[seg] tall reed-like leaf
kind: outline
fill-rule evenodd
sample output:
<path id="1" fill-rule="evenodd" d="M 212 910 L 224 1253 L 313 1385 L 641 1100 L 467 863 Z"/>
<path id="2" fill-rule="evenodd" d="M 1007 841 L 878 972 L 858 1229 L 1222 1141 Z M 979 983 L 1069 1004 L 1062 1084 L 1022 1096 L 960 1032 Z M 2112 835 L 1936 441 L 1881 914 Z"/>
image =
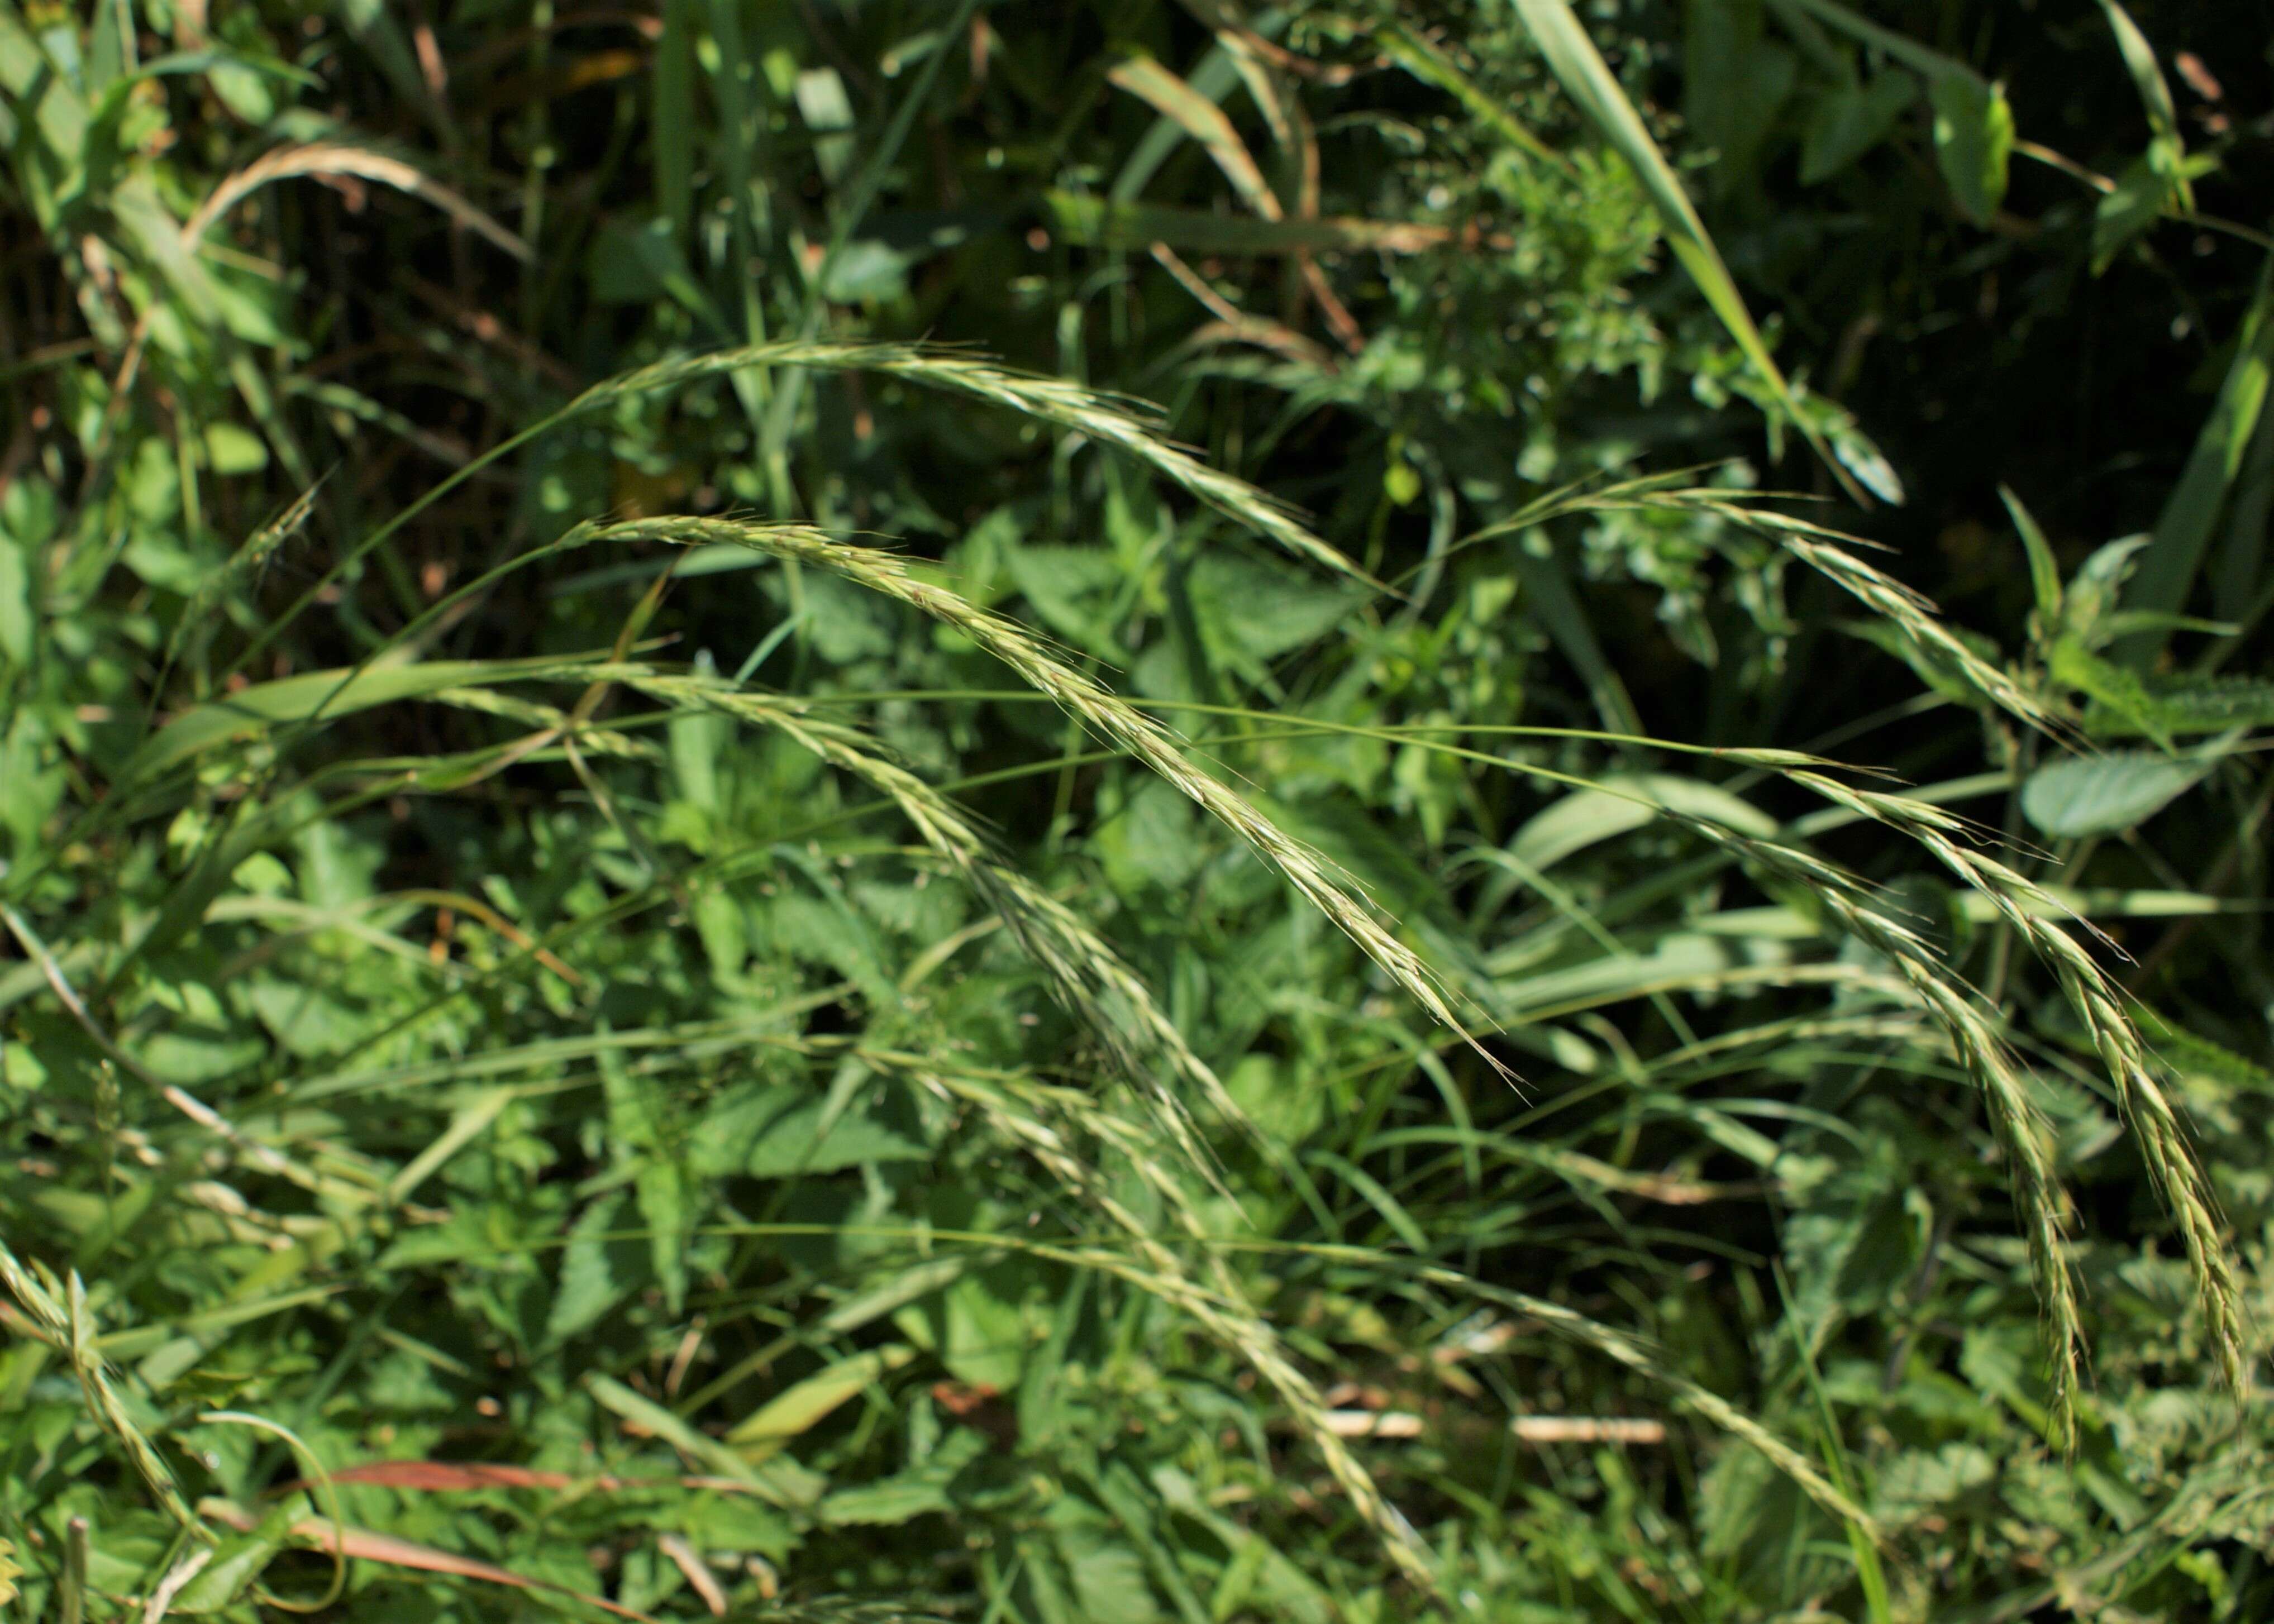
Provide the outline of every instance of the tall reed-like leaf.
<path id="1" fill-rule="evenodd" d="M 2130 607 L 2170 614 L 2181 611 L 2199 574 L 2229 493 L 2245 465 L 2274 382 L 2274 257 L 2270 257 L 2261 272 L 2256 291 L 2236 335 L 2234 352 L 2212 411 L 2205 421 L 2178 482 L 2167 498 L 2127 590 L 2126 601 Z M 2141 633 L 2118 645 L 2122 655 L 2135 665 L 2146 665 L 2166 641 L 2168 633 Z"/>
<path id="2" fill-rule="evenodd" d="M 1510 0 L 1568 94 L 1639 177 L 1663 224 L 1668 245 L 1796 428 L 1851 496 L 1862 502 L 1865 493 L 1800 402 L 1775 360 L 1730 273 L 1676 175 L 1566 0 Z"/>

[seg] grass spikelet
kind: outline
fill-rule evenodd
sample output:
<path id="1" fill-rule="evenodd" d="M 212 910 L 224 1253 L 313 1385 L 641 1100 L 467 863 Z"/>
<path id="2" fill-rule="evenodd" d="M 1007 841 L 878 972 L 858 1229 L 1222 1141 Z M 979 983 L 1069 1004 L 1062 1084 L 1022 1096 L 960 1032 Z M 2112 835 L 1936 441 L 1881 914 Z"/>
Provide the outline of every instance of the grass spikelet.
<path id="1" fill-rule="evenodd" d="M 921 611 L 972 638 L 1100 735 L 1129 750 L 1169 783 L 1237 833 L 1442 1025 L 1474 1042 L 1420 958 L 1390 934 L 1356 891 L 1329 873 L 1323 859 L 1282 832 L 1243 796 L 1193 767 L 1166 727 L 1061 662 L 1024 628 L 977 608 L 956 593 L 919 581 L 892 555 L 847 544 L 815 529 L 697 517 L 668 517 L 589 527 L 589 541 L 658 541 L 677 545 L 734 545 L 825 569 Z"/>
<path id="2" fill-rule="evenodd" d="M 2178 1114 L 2157 1081 L 2140 1029 L 2124 1009 L 2120 992 L 2081 943 L 2057 922 L 2067 913 L 2049 893 L 2008 865 L 1959 842 L 1964 823 L 1944 810 L 1906 797 L 1848 787 L 1814 773 L 1795 773 L 1795 779 L 1871 819 L 1909 834 L 1968 885 L 1991 900 L 2000 916 L 2052 970 L 2096 1048 L 2163 1203 L 2180 1229 L 2198 1294 L 2225 1379 L 2239 1395 L 2248 1387 L 2240 1296 L 2210 1185 L 2187 1144 Z"/>
<path id="3" fill-rule="evenodd" d="M 629 395 L 668 391 L 697 380 L 770 365 L 879 372 L 917 386 L 980 400 L 1089 438 L 1142 463 L 1231 519 L 1268 538 L 1291 553 L 1378 590 L 1386 590 L 1344 555 L 1310 530 L 1286 505 L 1162 437 L 1142 403 L 1103 395 L 1063 379 L 1016 372 L 980 357 L 915 345 L 817 341 L 779 342 L 667 360 L 593 387 L 567 410 L 572 414 Z"/>
<path id="4" fill-rule="evenodd" d="M 211 1535 L 184 1499 L 166 1462 L 126 1413 L 96 1342 L 96 1332 L 82 1281 L 75 1271 L 60 1283 L 41 1267 L 36 1278 L 0 1241 L 0 1279 L 30 1317 L 41 1339 L 65 1351 L 90 1410 L 117 1440 L 162 1508 L 194 1536 L 210 1540 Z"/>
<path id="5" fill-rule="evenodd" d="M 998 914 L 1025 951 L 1044 969 L 1070 1011 L 1088 1022 L 1127 1074 L 1141 1083 L 1156 1079 L 1145 1056 L 1149 1049 L 1199 1090 L 1213 1111 L 1236 1124 L 1242 1116 L 1211 1068 L 1193 1052 L 1141 981 L 1103 939 L 1073 912 L 995 856 L 984 833 L 935 787 L 879 752 L 873 741 L 842 724 L 812 716 L 796 702 L 741 691 L 718 679 L 645 673 L 623 677 L 626 686 L 670 704 L 712 709 L 742 720 L 779 730 L 825 761 L 851 774 L 893 801 L 932 848 L 948 860 Z M 1174 1097 L 1162 1093 L 1169 1128 L 1195 1157 L 1201 1151 Z"/>
<path id="6" fill-rule="evenodd" d="M 320 141 L 276 147 L 222 180 L 182 227 L 183 244 L 193 249 L 214 223 L 252 192 L 275 181 L 295 177 L 346 177 L 379 183 L 421 199 L 520 260 L 534 259 L 529 245 L 478 207 L 410 162 L 368 148 L 338 141 Z"/>
<path id="7" fill-rule="evenodd" d="M 1565 515 L 1617 510 L 1673 510 L 1707 514 L 1768 538 L 1829 581 L 1926 652 L 1945 662 L 1990 700 L 2033 728 L 2063 737 L 2069 728 L 2009 673 L 1990 662 L 1950 629 L 1929 598 L 1858 557 L 1849 548 L 1870 543 L 1744 500 L 1743 493 L 1711 486 L 1668 485 L 1666 476 L 1650 476 L 1585 491 L 1558 492 L 1514 519 L 1480 532 L 1460 545 L 1470 545 Z"/>
<path id="8" fill-rule="evenodd" d="M 1741 835 L 1701 819 L 1688 819 L 1690 827 L 1738 855 L 1802 884 L 1830 910 L 1847 932 L 1888 959 L 1901 981 L 1946 1034 L 1961 1064 L 1983 1093 L 1992 1125 L 2008 1162 L 2014 1197 L 2046 1330 L 2053 1440 L 2064 1451 L 2075 1446 L 2075 1398 L 2081 1382 L 2084 1336 L 2073 1276 L 2065 1256 L 2067 1225 L 2064 1199 L 2039 1120 L 2014 1059 L 1975 995 L 1946 969 L 1932 945 L 1911 928 L 1888 914 L 1859 879 L 1820 857 L 1779 843 Z"/>
<path id="9" fill-rule="evenodd" d="M 1279 1396 L 1355 1511 L 1379 1533 L 1385 1552 L 1411 1582 L 1434 1589 L 1435 1575 L 1410 1524 L 1384 1498 L 1374 1477 L 1327 1420 L 1329 1408 L 1315 1382 L 1291 1359 L 1277 1333 L 1256 1311 L 1218 1251 L 1203 1246 L 1205 1284 L 1194 1281 L 1181 1260 L 1148 1222 L 1113 1195 L 1092 1164 L 1074 1155 L 1063 1136 L 1034 1111 L 1037 1104 L 1072 1119 L 1093 1137 L 1112 1147 L 1166 1207 L 1178 1229 L 1192 1240 L 1206 1243 L 1208 1231 L 1182 1186 L 1142 1139 L 1080 1093 L 1007 1079 L 986 1081 L 928 1067 L 922 1072 L 940 1089 L 981 1107 L 997 1127 L 1028 1150 L 1062 1184 L 1102 1214 L 1131 1241 L 1141 1267 L 1117 1270 L 1123 1277 L 1171 1303 L 1219 1344 L 1247 1362 Z"/>
<path id="10" fill-rule="evenodd" d="M 254 533 L 222 568 L 206 576 L 169 635 L 157 679 L 151 686 L 154 704 L 162 702 L 167 682 L 189 636 L 210 635 L 213 613 L 230 590 L 258 576 L 307 522 L 321 484 L 321 480 L 303 492 L 275 518 Z"/>
<path id="11" fill-rule="evenodd" d="M 1029 956 L 1047 970 L 1065 1003 L 1098 1033 L 1122 1068 L 1141 1084 L 1156 1076 L 1144 1056 L 1148 1049 L 1199 1087 L 1213 1109 L 1231 1122 L 1245 1120 L 1214 1072 L 1189 1047 L 1143 984 L 1088 925 L 1027 878 L 995 860 L 983 836 L 953 803 L 917 776 L 885 759 L 855 730 L 807 715 L 796 703 L 741 692 L 714 679 L 643 673 L 623 675 L 625 685 L 669 704 L 699 706 L 775 729 L 888 796 L 997 914 Z M 1158 1196 L 1186 1237 L 1203 1239 L 1207 1229 L 1183 1187 L 1145 1139 L 1087 1095 L 919 1063 L 915 1072 L 937 1090 L 979 1108 L 998 1128 L 1131 1240 L 1162 1290 L 1221 1345 L 1246 1360 L 1277 1392 L 1353 1507 L 1381 1534 L 1392 1560 L 1416 1583 L 1434 1583 L 1409 1525 L 1389 1507 L 1363 1464 L 1327 1423 L 1328 1405 L 1316 1386 L 1289 1357 L 1217 1254 L 1208 1253 L 1209 1289 L 1193 1287 L 1181 1262 L 1142 1219 L 1117 1199 L 1048 1116 L 1070 1117 L 1092 1138 L 1111 1146 Z M 1178 1100 L 1156 1086 L 1159 1116 L 1189 1166 L 1206 1169 L 1209 1162 Z M 749 527 L 777 534 L 792 527 Z"/>

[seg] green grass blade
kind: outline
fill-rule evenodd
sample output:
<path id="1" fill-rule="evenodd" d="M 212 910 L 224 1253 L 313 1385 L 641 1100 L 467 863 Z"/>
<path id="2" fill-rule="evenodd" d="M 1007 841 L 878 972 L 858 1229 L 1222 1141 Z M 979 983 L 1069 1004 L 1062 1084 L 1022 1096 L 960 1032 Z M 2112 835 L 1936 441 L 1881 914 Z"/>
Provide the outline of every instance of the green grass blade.
<path id="1" fill-rule="evenodd" d="M 830 235 L 819 260 L 810 274 L 797 330 L 798 338 L 811 341 L 820 333 L 830 274 L 881 192 L 885 181 L 923 108 L 950 51 L 942 49 L 930 54 L 832 214 Z M 803 373 L 796 371 L 785 376 L 767 407 L 760 433 L 760 458 L 772 482 L 778 518 L 790 519 L 792 493 L 787 479 L 787 449 L 802 396 Z M 962 0 L 945 26 L 944 38 L 957 38 L 966 30 L 976 8 L 976 0 Z"/>
<path id="2" fill-rule="evenodd" d="M 1779 368 L 1736 284 L 1674 170 L 1566 0 L 1510 0 L 1565 90 L 1642 180 L 1677 259 L 1753 368 L 1770 388 L 1791 420 L 1850 498 L 1862 504 L 1869 499 L 1800 404 L 1796 393 Z"/>
<path id="3" fill-rule="evenodd" d="M 2030 569 L 2034 596 L 2038 612 L 2048 629 L 2058 623 L 2063 601 L 2063 588 L 2056 560 L 2043 530 L 2011 488 L 2000 485 L 1999 494 L 2023 543 Z"/>
<path id="4" fill-rule="evenodd" d="M 2212 411 L 2202 428 L 2179 482 L 2168 498 L 2126 595 L 2127 607 L 2175 614 L 2182 608 L 2194 585 L 2228 494 L 2245 462 L 2274 379 L 2274 259 L 2270 257 L 2238 335 L 2235 354 Z M 2147 665 L 2165 642 L 2165 634 L 2141 634 L 2120 646 L 2122 654 L 2135 665 Z"/>
<path id="5" fill-rule="evenodd" d="M 2158 138 L 2176 142 L 2181 139 L 2177 112 L 2167 82 L 2164 78 L 2152 45 L 2118 0 L 2100 0 L 2127 69 L 2137 88 L 2150 124 Z"/>
<path id="6" fill-rule="evenodd" d="M 1403 24 L 1390 24 L 1375 31 L 1374 40 L 1387 56 L 1414 77 L 1454 96 L 1472 115 L 1489 126 L 1502 140 L 1536 158 L 1568 169 L 1570 162 L 1518 121 L 1469 78 L 1449 56 L 1422 35 Z"/>
<path id="7" fill-rule="evenodd" d="M 657 191 L 676 241 L 687 243 L 693 219 L 694 142 L 692 113 L 694 54 L 693 26 L 695 0 L 664 0 L 661 37 L 658 40 L 653 69 L 653 150 Z"/>
<path id="8" fill-rule="evenodd" d="M 1831 1481 L 1842 1493 L 1853 1496 L 1856 1488 L 1847 1469 L 1847 1455 L 1829 1395 L 1825 1387 L 1812 1352 L 1799 1320 L 1785 1271 L 1780 1264 L 1773 1271 L 1797 1357 L 1817 1410 L 1820 1430 L 1820 1452 Z M 1876 1544 L 1866 1529 L 1852 1519 L 1842 1520 L 1871 1624 L 1891 1624 L 1893 1614 L 1885 1569 Z"/>

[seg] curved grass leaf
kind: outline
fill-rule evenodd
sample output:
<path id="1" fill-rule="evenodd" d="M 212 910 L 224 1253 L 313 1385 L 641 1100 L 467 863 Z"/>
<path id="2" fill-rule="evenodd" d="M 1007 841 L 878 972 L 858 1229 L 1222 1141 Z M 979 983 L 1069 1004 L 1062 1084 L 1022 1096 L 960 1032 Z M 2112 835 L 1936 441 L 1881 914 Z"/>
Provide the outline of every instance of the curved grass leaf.
<path id="1" fill-rule="evenodd" d="M 1676 175 L 1566 0 L 1510 0 L 1565 90 L 1640 178 L 1661 221 L 1673 252 L 1756 372 L 1838 482 L 1859 502 L 1865 500 L 1862 487 L 1849 473 L 1780 369 L 1736 283 Z"/>

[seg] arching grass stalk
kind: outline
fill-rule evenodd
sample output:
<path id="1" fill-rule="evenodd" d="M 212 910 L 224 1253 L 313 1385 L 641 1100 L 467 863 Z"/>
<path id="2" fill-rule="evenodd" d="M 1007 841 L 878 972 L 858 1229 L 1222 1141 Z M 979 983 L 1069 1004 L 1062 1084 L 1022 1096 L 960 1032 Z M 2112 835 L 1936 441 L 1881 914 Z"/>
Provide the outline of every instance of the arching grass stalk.
<path id="1" fill-rule="evenodd" d="M 2066 996 L 2093 1041 L 2141 1147 L 2153 1185 L 2180 1228 L 2224 1379 L 2240 1395 L 2248 1384 L 2240 1293 L 2209 1181 L 2189 1147 L 2177 1112 L 2157 1082 L 2139 1026 L 2124 1010 L 2121 993 L 2074 936 L 2055 922 L 2069 912 L 2044 890 L 2007 864 L 1959 842 L 1967 826 L 1954 815 L 1906 797 L 1856 789 L 1812 773 L 1795 775 L 1835 803 L 1911 836 L 1964 883 L 1991 900 L 2000 916 L 2052 969 Z"/>
<path id="2" fill-rule="evenodd" d="M 909 605 L 965 634 L 1103 738 L 1125 747 L 1174 787 L 1237 833 L 1442 1025 L 1467 1035 L 1434 976 L 1416 954 L 1391 934 L 1351 883 L 1330 873 L 1325 859 L 1287 836 L 1241 794 L 1193 765 L 1169 729 L 1061 661 L 1024 628 L 975 606 L 957 593 L 920 581 L 894 555 L 840 541 L 819 530 L 699 517 L 663 517 L 584 527 L 590 541 L 657 541 L 681 546 L 734 545 L 829 571 Z"/>
<path id="3" fill-rule="evenodd" d="M 603 381 L 454 470 L 370 532 L 250 641 L 230 669 L 239 673 L 341 580 L 348 570 L 460 485 L 566 424 L 609 404 L 753 368 L 786 367 L 880 372 L 912 384 L 972 397 L 1075 432 L 1131 456 L 1237 522 L 1253 528 L 1293 553 L 1352 578 L 1367 579 L 1348 559 L 1304 525 L 1285 505 L 1244 481 L 1211 467 L 1157 434 L 1142 406 L 1060 380 L 1017 372 L 970 354 L 909 344 L 823 340 L 785 340 L 668 359 Z"/>

